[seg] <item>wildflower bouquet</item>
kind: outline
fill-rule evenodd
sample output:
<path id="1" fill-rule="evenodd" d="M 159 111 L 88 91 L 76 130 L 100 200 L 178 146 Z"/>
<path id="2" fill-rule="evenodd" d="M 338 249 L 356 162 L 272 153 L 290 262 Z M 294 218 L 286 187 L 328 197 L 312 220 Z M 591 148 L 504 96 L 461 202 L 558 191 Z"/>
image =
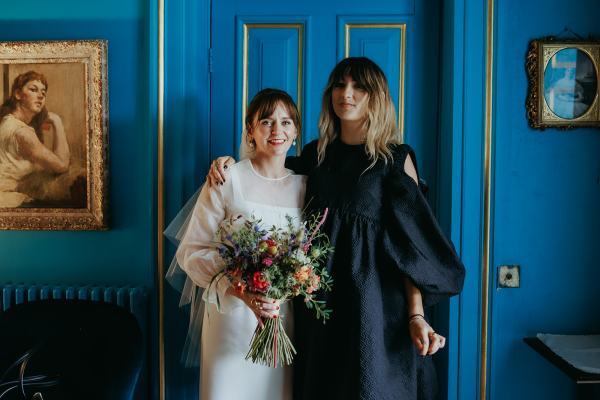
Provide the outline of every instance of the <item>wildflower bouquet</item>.
<path id="1" fill-rule="evenodd" d="M 331 291 L 332 280 L 323 265 L 328 256 L 333 250 L 326 236 L 319 231 L 329 211 L 325 209 L 323 215 L 317 215 L 297 227 L 291 217 L 287 216 L 287 226 L 283 228 L 273 227 L 266 229 L 261 225 L 261 220 L 253 217 L 247 218 L 240 216 L 224 221 L 217 232 L 219 253 L 225 264 L 225 268 L 211 280 L 208 291 L 221 279 L 229 279 L 235 289 L 241 292 L 248 291 L 283 301 L 302 295 L 307 308 L 315 310 L 317 319 L 328 320 L 331 310 L 326 308 L 325 302 L 314 297 L 317 290 Z M 270 319 L 263 319 L 264 328 L 257 325 L 250 344 L 250 349 L 246 357 L 253 362 L 273 367 L 291 364 L 296 351 L 284 329 L 282 318 Z"/>

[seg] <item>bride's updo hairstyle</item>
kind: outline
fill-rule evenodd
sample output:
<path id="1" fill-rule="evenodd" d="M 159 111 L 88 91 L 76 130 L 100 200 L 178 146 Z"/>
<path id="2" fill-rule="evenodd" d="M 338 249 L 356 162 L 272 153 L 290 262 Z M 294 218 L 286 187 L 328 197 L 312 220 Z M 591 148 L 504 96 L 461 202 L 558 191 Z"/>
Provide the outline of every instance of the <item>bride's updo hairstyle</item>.
<path id="1" fill-rule="evenodd" d="M 364 123 L 365 133 L 364 144 L 366 152 L 372 162 L 368 168 L 372 167 L 381 158 L 387 161 L 392 159 L 391 144 L 399 143 L 395 108 L 392 101 L 387 80 L 381 68 L 371 60 L 365 57 L 350 57 L 339 62 L 333 70 L 330 75 L 323 94 L 322 105 L 319 121 L 320 136 L 318 146 L 318 163 L 322 162 L 325 156 L 326 147 L 336 139 L 341 133 L 341 123 L 339 117 L 335 114 L 332 101 L 332 92 L 338 82 L 343 82 L 345 77 L 350 77 L 368 93 L 367 114 Z"/>
<path id="2" fill-rule="evenodd" d="M 288 93 L 279 89 L 265 88 L 257 93 L 249 104 L 245 120 L 245 126 L 242 134 L 242 138 L 240 146 L 240 159 L 251 158 L 255 157 L 255 146 L 251 141 L 252 139 L 248 136 L 248 132 L 252 132 L 258 122 L 262 119 L 270 117 L 276 109 L 278 105 L 282 105 L 287 111 L 290 117 L 293 122 L 297 132 L 297 139 L 299 140 L 301 132 L 301 122 L 299 113 L 294 101 Z"/>

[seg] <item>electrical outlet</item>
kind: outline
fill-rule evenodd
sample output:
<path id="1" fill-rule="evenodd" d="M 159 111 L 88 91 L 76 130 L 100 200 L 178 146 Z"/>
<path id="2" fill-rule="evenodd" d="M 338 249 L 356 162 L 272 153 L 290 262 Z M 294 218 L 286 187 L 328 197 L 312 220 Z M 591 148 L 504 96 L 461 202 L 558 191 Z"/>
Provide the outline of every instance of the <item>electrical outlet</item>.
<path id="1" fill-rule="evenodd" d="M 498 267 L 498 280 L 497 288 L 520 288 L 520 265 L 502 265 Z"/>

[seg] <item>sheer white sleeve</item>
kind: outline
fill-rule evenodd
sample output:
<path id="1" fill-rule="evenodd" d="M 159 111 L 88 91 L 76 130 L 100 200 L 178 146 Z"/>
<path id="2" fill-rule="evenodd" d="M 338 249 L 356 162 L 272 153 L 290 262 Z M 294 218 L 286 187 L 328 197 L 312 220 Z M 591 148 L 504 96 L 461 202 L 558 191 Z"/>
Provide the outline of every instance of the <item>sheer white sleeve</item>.
<path id="1" fill-rule="evenodd" d="M 226 295 L 226 291 L 231 285 L 227 277 L 220 277 L 211 284 L 213 279 L 224 267 L 223 262 L 218 253 L 214 235 L 226 214 L 226 203 L 227 193 L 230 185 L 211 187 L 205 184 L 201 191 L 191 216 L 187 230 L 177 250 L 176 256 L 178 263 L 196 285 L 205 288 L 211 286 L 209 290 L 204 291 L 203 299 L 207 302 L 216 304 L 220 312 L 227 313 L 235 306 L 243 303 L 234 301 L 232 296 Z"/>

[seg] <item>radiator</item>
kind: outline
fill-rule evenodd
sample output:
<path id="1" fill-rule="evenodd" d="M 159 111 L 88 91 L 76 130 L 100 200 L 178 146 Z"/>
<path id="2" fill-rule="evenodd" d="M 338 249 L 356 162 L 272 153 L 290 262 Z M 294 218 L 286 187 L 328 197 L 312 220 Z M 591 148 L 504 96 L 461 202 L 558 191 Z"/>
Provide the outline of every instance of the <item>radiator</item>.
<path id="1" fill-rule="evenodd" d="M 7 284 L 1 286 L 0 309 L 4 311 L 14 305 L 32 301 L 50 299 L 75 299 L 99 301 L 118 305 L 130 311 L 137 319 L 141 329 L 145 333 L 147 325 L 147 296 L 145 290 L 139 287 L 109 287 L 87 286 L 58 285 L 54 286 L 42 285 L 29 285 Z"/>
<path id="2" fill-rule="evenodd" d="M 143 338 L 147 348 L 148 338 L 148 313 L 147 294 L 145 289 L 141 287 L 109 287 L 62 285 L 34 285 L 12 284 L 0 284 L 0 310 L 4 311 L 14 305 L 33 301 L 49 299 L 75 299 L 99 301 L 118 305 L 130 311 L 136 318 L 141 328 Z M 134 399 L 148 399 L 149 370 L 147 356 L 143 360 L 139 378 L 135 390 Z"/>

